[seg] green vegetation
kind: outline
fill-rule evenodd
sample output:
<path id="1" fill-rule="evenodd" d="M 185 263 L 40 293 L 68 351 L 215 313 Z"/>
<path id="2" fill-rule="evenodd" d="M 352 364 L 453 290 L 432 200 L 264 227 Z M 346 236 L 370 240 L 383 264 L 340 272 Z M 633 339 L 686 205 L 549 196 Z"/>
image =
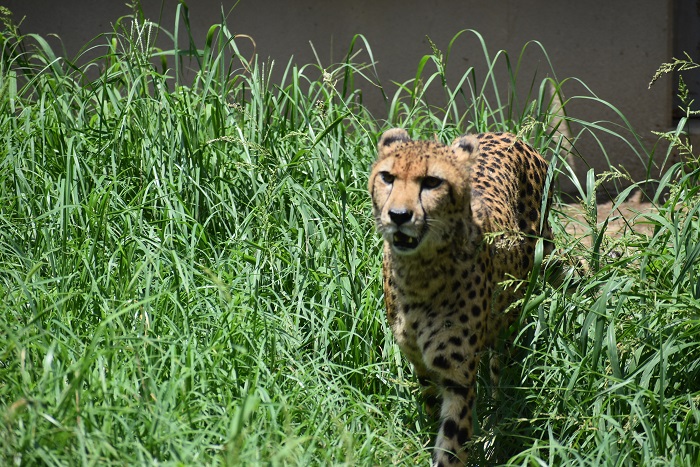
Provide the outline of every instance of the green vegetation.
<path id="1" fill-rule="evenodd" d="M 373 230 L 365 184 L 378 135 L 390 126 L 404 126 L 415 136 L 450 140 L 462 132 L 509 129 L 532 142 L 564 177 L 571 177 L 564 141 L 552 128 L 557 91 L 568 83 L 549 78 L 518 77 L 519 66 L 503 51 L 491 57 L 477 33 L 467 31 L 456 37 L 444 55 L 436 48 L 419 64 L 415 79 L 387 92 L 387 121 L 376 119 L 365 110 L 357 82 L 376 81 L 369 44 L 358 35 L 344 62 L 328 66 L 287 64 L 278 80 L 268 64 L 239 53 L 239 40 L 222 24 L 211 28 L 201 51 L 173 39 L 170 51 L 156 48 L 152 38 L 170 33 L 135 16 L 92 44 L 101 56 L 82 66 L 58 56 L 40 36 L 21 36 L 7 23 L 0 40 L 0 465 L 112 464 L 426 465 L 433 426 L 417 404 L 417 384 L 385 326 L 380 278 L 380 241 Z M 631 230 L 613 239 L 595 219 L 596 195 L 604 187 L 591 171 L 586 184 L 575 184 L 587 210 L 589 247 L 564 231 L 557 212 L 551 216 L 563 253 L 586 261 L 586 278 L 568 277 L 558 289 L 533 280 L 517 344 L 528 350 L 511 367 L 503 403 L 494 404 L 482 389 L 477 415 L 482 426 L 473 448 L 477 461 L 517 465 L 699 465 L 700 459 L 700 165 L 683 137 L 684 119 L 675 132 L 663 136 L 683 151 L 683 161 L 665 170 L 652 201 L 658 210 L 640 217 L 654 226 L 652 236 Z M 489 67 L 486 77 L 468 69 L 457 83 L 446 78 L 451 48 L 466 35 L 481 41 Z M 585 122 L 574 119 L 573 149 L 581 135 L 612 133 L 625 140 L 645 164 L 653 159 L 622 115 L 616 123 Z M 445 92 L 442 105 L 427 105 L 424 92 L 437 88 Z M 186 86 L 179 69 L 186 62 L 198 72 Z M 616 109 L 592 94 L 569 97 Z M 172 37 L 185 36 L 177 25 L 188 21 L 182 4 Z M 510 77 L 508 89 L 496 86 L 496 71 Z"/>

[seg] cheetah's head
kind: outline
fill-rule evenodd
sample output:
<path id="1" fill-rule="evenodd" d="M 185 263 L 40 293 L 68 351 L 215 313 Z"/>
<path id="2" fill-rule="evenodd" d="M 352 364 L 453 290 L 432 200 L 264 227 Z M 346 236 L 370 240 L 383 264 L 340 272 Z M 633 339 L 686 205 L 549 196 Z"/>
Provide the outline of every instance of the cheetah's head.
<path id="1" fill-rule="evenodd" d="M 413 141 L 404 129 L 392 129 L 383 134 L 378 144 L 378 158 L 369 176 L 369 189 L 373 203 L 373 212 L 377 228 L 392 251 L 399 255 L 405 256 L 434 250 L 450 243 L 459 232 L 464 232 L 466 222 L 470 221 L 469 159 L 478 149 L 478 140 L 473 136 L 463 136 L 455 140 L 450 147 L 433 141 Z"/>

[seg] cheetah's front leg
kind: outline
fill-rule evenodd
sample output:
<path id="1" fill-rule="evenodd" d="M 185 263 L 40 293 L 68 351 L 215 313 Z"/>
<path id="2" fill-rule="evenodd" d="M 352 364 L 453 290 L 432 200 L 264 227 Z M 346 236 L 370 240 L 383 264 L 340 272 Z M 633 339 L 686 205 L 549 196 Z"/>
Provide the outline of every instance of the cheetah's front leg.
<path id="1" fill-rule="evenodd" d="M 442 391 L 442 401 L 440 415 L 440 426 L 433 455 L 433 465 L 444 467 L 466 462 L 465 443 L 471 438 L 473 430 L 473 422 L 472 415 L 475 399 L 476 370 L 479 363 L 479 358 L 478 354 L 459 359 L 451 360 L 449 369 L 430 368 L 440 374 L 440 384 Z M 440 364 L 445 363 L 437 359 Z"/>

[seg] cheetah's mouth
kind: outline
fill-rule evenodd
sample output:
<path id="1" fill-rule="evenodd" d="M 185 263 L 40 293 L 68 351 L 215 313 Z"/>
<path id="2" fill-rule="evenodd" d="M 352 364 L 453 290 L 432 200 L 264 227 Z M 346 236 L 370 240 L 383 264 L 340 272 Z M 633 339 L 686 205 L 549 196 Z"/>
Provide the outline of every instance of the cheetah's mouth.
<path id="1" fill-rule="evenodd" d="M 397 250 L 407 252 L 415 249 L 418 245 L 421 239 L 416 237 L 411 236 L 399 231 L 393 234 L 393 245 Z"/>

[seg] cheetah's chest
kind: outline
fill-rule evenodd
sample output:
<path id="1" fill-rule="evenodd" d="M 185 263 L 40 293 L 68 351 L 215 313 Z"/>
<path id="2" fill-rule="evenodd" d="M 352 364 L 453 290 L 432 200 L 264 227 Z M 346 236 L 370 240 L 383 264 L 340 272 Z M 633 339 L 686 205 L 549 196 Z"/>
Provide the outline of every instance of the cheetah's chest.
<path id="1" fill-rule="evenodd" d="M 399 283 L 397 300 L 389 311 L 389 322 L 397 343 L 403 352 L 413 364 L 419 364 L 430 354 L 443 351 L 451 344 L 461 351 L 470 346 L 475 346 L 482 341 L 488 326 L 487 322 L 491 305 L 489 298 L 492 290 L 491 277 L 486 268 L 481 265 L 486 263 L 482 260 L 463 264 L 445 274 L 433 275 L 427 283 L 418 284 L 402 293 L 401 280 Z"/>

